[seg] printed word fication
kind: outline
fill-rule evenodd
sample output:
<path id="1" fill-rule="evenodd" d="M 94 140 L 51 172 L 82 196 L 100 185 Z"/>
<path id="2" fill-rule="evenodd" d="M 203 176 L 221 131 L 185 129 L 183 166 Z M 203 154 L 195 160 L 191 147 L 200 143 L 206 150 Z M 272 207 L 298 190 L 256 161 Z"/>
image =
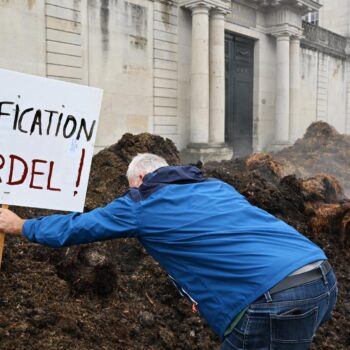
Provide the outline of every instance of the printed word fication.
<path id="1" fill-rule="evenodd" d="M 83 118 L 76 118 L 75 116 L 58 111 L 50 110 L 45 110 L 30 108 L 21 109 L 19 105 L 9 101 L 2 101 L 0 104 L 0 118 L 4 116 L 13 118 L 12 129 L 23 133 L 40 135 L 61 136 L 67 139 L 70 138 L 75 138 L 78 140 L 85 137 L 86 141 L 91 141 L 96 124 L 96 120 L 94 120 L 88 125 L 87 121 Z"/>

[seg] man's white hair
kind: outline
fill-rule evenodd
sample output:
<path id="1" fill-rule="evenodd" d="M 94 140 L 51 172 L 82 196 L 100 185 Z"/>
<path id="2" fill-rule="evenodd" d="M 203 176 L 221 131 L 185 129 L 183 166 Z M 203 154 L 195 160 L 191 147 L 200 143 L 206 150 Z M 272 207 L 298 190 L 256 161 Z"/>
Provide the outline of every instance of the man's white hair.
<path id="1" fill-rule="evenodd" d="M 128 180 L 137 178 L 140 175 L 145 175 L 154 171 L 161 167 L 168 166 L 168 164 L 165 159 L 157 155 L 149 153 L 142 153 L 144 154 L 139 154 L 133 158 L 128 167 L 126 175 Z"/>

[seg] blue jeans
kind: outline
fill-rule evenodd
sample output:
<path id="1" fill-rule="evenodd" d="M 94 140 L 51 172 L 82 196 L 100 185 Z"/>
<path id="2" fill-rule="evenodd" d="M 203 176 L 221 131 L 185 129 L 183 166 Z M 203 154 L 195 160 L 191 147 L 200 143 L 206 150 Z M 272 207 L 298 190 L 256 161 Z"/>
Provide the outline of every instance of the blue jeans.
<path id="1" fill-rule="evenodd" d="M 331 317 L 331 313 L 336 303 L 337 287 L 336 278 L 333 270 L 330 270 L 326 276 L 316 281 L 311 282 L 283 291 L 271 295 L 268 292 L 251 304 L 247 311 L 231 333 L 223 340 L 220 350 L 244 349 L 259 350 L 297 350 L 308 349 L 311 343 L 317 329 L 327 320 Z"/>

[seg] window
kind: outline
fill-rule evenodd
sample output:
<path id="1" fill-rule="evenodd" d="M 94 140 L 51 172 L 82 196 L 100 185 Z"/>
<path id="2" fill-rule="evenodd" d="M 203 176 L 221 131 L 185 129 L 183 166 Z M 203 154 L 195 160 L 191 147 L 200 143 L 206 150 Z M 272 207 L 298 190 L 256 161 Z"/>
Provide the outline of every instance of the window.
<path id="1" fill-rule="evenodd" d="M 307 22 L 312 24 L 317 25 L 319 24 L 319 12 L 317 11 L 313 12 L 311 12 L 304 16 L 303 15 L 303 20 Z M 312 0 L 315 2 L 321 4 L 321 0 Z"/>

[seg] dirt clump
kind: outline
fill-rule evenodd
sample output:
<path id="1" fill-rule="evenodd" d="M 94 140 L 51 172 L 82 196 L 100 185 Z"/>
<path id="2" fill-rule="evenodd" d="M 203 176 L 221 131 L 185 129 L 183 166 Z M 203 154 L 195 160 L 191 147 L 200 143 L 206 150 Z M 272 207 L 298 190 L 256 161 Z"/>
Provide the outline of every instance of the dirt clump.
<path id="1" fill-rule="evenodd" d="M 324 122 L 319 121 L 311 124 L 308 128 L 303 138 L 297 140 L 295 144 L 280 151 L 272 156 L 276 161 L 294 168 L 293 171 L 298 177 L 309 177 L 323 173 L 335 176 L 346 190 L 350 190 L 350 136 L 338 133 L 335 128 Z"/>
<path id="2" fill-rule="evenodd" d="M 246 197 L 251 204 L 255 205 L 284 220 L 302 232 L 307 232 L 307 216 L 305 213 L 305 200 L 300 181 L 293 175 L 282 176 L 284 175 L 281 165 L 272 160 L 271 156 L 265 157 L 265 155 L 259 158 L 256 154 L 244 158 L 236 159 L 231 161 L 215 162 L 210 162 L 205 165 L 204 172 L 206 176 L 211 177 L 218 178 L 232 185 L 242 194 Z"/>
<path id="3" fill-rule="evenodd" d="M 333 176 L 326 174 L 321 174 L 307 179 L 301 180 L 301 187 L 304 192 L 307 201 L 317 202 L 319 201 L 323 202 L 328 203 L 336 202 L 345 198 L 343 189 L 339 181 Z"/>
<path id="4" fill-rule="evenodd" d="M 180 164 L 179 153 L 174 144 L 171 140 L 147 133 L 143 133 L 136 135 L 126 133 L 117 143 L 101 151 L 93 157 L 90 174 L 87 196 L 85 206 L 87 211 L 99 206 L 105 205 L 128 190 L 128 182 L 125 175 L 129 164 L 133 157 L 140 153 L 153 153 L 165 158 L 169 165 L 176 165 Z"/>
<path id="5" fill-rule="evenodd" d="M 219 348 L 219 340 L 208 327 L 203 319 L 192 313 L 190 304 L 181 297 L 166 274 L 135 239 L 123 239 L 61 249 L 51 249 L 27 242 L 21 239 L 7 237 L 2 269 L 0 273 L 0 349 L 8 350 L 57 349 L 115 349 L 160 350 L 164 349 L 185 350 L 210 350 Z M 340 294 L 334 318 L 322 328 L 315 340 L 314 350 L 348 349 L 350 345 L 349 297 L 350 293 L 350 257 L 347 251 L 349 244 L 350 203 L 344 196 L 342 186 L 337 179 L 327 173 L 307 179 L 301 179 L 295 175 L 290 164 L 267 154 L 255 154 L 250 156 L 229 161 L 207 163 L 202 170 L 206 176 L 219 178 L 231 184 L 253 204 L 262 208 L 286 221 L 324 248 L 338 276 Z M 180 164 L 178 151 L 171 141 L 149 134 L 132 135 L 127 133 L 118 143 L 96 154 L 93 159 L 85 209 L 90 210 L 103 205 L 124 194 L 128 187 L 125 174 L 129 161 L 138 153 L 149 152 L 161 155 L 171 164 Z M 17 213 L 28 218 L 53 212 L 24 208 L 16 208 Z M 325 126 L 320 132 L 328 137 L 337 137 L 336 132 Z"/>

